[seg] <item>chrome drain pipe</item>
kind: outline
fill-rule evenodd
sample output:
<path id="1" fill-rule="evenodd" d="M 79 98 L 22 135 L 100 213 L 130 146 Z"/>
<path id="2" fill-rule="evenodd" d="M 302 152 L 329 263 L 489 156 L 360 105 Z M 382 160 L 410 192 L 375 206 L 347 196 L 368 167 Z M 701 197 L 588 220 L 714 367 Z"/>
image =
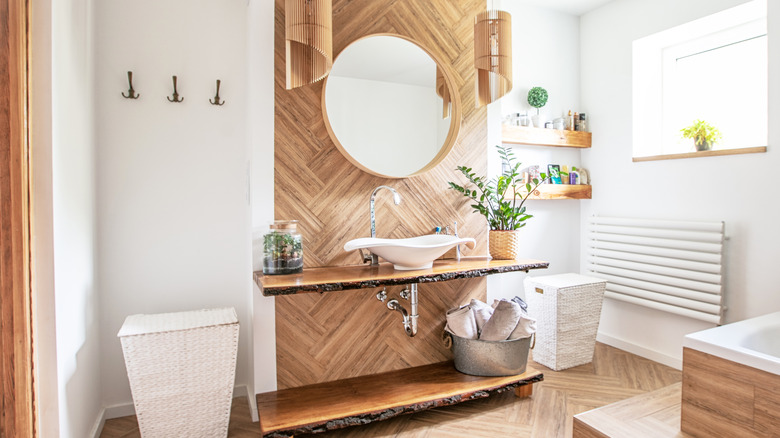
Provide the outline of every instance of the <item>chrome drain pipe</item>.
<path id="1" fill-rule="evenodd" d="M 400 303 L 397 299 L 393 299 L 387 302 L 388 309 L 396 311 L 402 314 L 404 330 L 409 337 L 413 337 L 417 334 L 418 326 L 418 283 L 412 283 L 409 288 L 406 288 L 400 292 L 400 297 L 409 301 L 410 303 L 410 312 L 408 312 Z M 377 294 L 377 299 L 384 302 L 388 296 L 384 290 Z"/>

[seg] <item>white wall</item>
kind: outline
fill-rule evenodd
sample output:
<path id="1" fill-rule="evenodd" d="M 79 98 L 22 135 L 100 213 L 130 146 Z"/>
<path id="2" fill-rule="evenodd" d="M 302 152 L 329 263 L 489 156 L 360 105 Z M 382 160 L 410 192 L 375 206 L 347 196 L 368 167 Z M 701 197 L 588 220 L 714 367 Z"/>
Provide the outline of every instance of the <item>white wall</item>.
<path id="1" fill-rule="evenodd" d="M 501 118 L 507 114 L 532 109 L 527 103 L 527 94 L 530 87 L 541 86 L 548 90 L 549 100 L 543 109 L 550 118 L 559 117 L 565 111 L 588 111 L 579 105 L 579 20 L 576 16 L 510 1 L 495 4 L 512 15 L 513 51 L 513 90 L 499 101 L 489 105 L 488 120 L 489 170 L 491 176 L 501 172 L 500 161 L 495 151 L 495 145 L 500 144 Z M 533 276 L 579 271 L 580 201 L 575 200 L 527 201 L 527 213 L 534 215 L 522 229 L 521 256 L 549 261 L 550 269 L 532 272 Z M 555 148 L 536 146 L 513 146 L 514 154 L 524 165 L 539 164 L 545 169 L 547 164 L 581 165 L 579 149 Z M 526 273 L 512 273 L 488 277 L 488 299 L 522 295 L 522 281 Z"/>
<path id="2" fill-rule="evenodd" d="M 57 351 L 54 260 L 52 161 L 52 24 L 51 1 L 42 0 L 36 3 L 31 24 L 32 43 L 31 74 L 32 78 L 31 97 L 31 133 L 33 144 L 31 151 L 32 181 L 31 207 L 32 211 L 32 269 L 35 274 L 33 284 L 35 300 L 33 306 L 36 340 L 35 356 L 36 374 L 34 379 L 38 395 L 39 423 L 39 435 L 44 438 L 59 436 L 59 396 Z"/>
<path id="3" fill-rule="evenodd" d="M 263 0 L 253 0 L 249 2 L 247 55 L 248 63 L 248 89 L 250 98 L 247 107 L 249 147 L 252 155 L 251 188 L 253 243 L 253 271 L 262 270 L 262 245 L 261 238 L 274 218 L 274 25 L 275 7 L 274 2 Z M 254 322 L 253 349 L 254 357 L 254 392 L 258 393 L 276 390 L 275 310 L 273 297 L 264 297 L 254 283 L 251 296 Z"/>
<path id="4" fill-rule="evenodd" d="M 769 142 L 768 153 L 759 154 L 632 163 L 631 44 L 633 40 L 739 4 L 743 0 L 691 0 L 684 2 L 669 0 L 617 0 L 581 17 L 581 101 L 588 111 L 594 141 L 592 149 L 583 152 L 583 163 L 595 178 L 592 201 L 582 201 L 583 243 L 587 237 L 584 231 L 588 217 L 594 214 L 684 220 L 725 220 L 728 237 L 725 293 L 728 310 L 725 318 L 730 322 L 780 310 L 780 295 L 776 291 L 780 273 L 775 265 L 780 235 L 777 219 L 780 209 L 773 196 L 774 174 L 780 165 L 780 157 L 774 149 L 780 140 L 780 3 L 769 1 Z M 633 305 L 605 300 L 600 329 L 601 339 L 677 366 L 681 357 L 681 342 L 684 334 L 706 328 L 711 325 Z M 584 243 L 581 258 L 583 265 L 586 259 Z"/>
<path id="5" fill-rule="evenodd" d="M 101 408 L 100 317 L 100 291 L 96 283 L 96 206 L 94 194 L 96 189 L 93 99 L 94 95 L 92 2 L 88 0 L 53 1 L 51 5 L 52 71 L 51 99 L 52 118 L 51 171 L 56 328 L 57 380 L 59 437 L 88 437 Z M 47 418 L 42 418 L 43 430 L 53 434 L 55 430 Z M 41 13 L 47 13 L 47 5 L 41 3 Z M 47 147 L 46 140 L 42 139 L 41 147 Z M 43 178 L 48 169 L 42 168 Z"/>
<path id="6" fill-rule="evenodd" d="M 247 2 L 243 0 L 141 0 L 137 1 L 103 0 L 95 3 L 96 63 L 97 210 L 101 329 L 102 398 L 105 406 L 128 406 L 131 397 L 120 343 L 116 335 L 127 315 L 166 312 L 218 307 L 236 307 L 241 327 L 236 384 L 253 386 L 250 334 L 252 330 L 249 187 L 249 168 L 247 140 Z M 123 99 L 119 93 L 127 90 L 127 70 L 134 71 L 134 85 L 140 100 Z M 178 75 L 182 103 L 169 103 L 165 97 L 172 94 L 171 75 Z M 221 96 L 227 103 L 217 108 L 207 101 L 214 96 L 216 78 L 222 81 Z M 109 410 L 107 416 L 127 414 L 126 409 Z"/>

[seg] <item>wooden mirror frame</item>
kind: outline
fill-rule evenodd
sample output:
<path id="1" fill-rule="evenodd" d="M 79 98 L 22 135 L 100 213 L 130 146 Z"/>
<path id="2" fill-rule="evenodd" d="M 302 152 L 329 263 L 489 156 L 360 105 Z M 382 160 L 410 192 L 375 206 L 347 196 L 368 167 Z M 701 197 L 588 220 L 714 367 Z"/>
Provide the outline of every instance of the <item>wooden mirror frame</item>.
<path id="1" fill-rule="evenodd" d="M 377 33 L 364 36 L 353 41 L 341 50 L 334 58 L 334 65 L 338 58 L 347 48 L 360 41 L 368 38 L 380 36 L 388 36 L 402 39 L 415 45 L 425 52 L 435 63 L 442 72 L 450 92 L 451 108 L 451 120 L 448 134 L 443 144 L 433 159 L 420 169 L 408 175 L 402 176 L 392 176 L 379 173 L 367 167 L 354 158 L 341 143 L 333 130 L 327 111 L 326 100 L 326 93 L 329 76 L 325 78 L 322 89 L 321 98 L 321 104 L 324 123 L 330 138 L 341 153 L 347 160 L 360 169 L 370 174 L 385 178 L 400 179 L 420 175 L 429 171 L 441 163 L 446 156 L 451 152 L 457 140 L 462 121 L 462 112 L 460 95 L 455 85 L 455 79 L 449 64 L 444 63 L 428 49 L 412 38 L 394 33 Z"/>

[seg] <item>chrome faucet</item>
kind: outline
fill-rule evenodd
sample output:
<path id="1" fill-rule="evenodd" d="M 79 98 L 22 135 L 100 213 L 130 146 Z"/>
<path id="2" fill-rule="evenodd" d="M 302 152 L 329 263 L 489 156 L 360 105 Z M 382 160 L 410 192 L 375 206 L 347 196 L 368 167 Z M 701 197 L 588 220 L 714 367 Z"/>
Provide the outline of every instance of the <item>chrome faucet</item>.
<path id="1" fill-rule="evenodd" d="M 455 221 L 454 224 L 454 234 L 450 232 L 450 228 L 449 225 L 445 227 L 444 234 L 451 235 L 453 235 L 457 238 L 459 238 L 457 225 L 457 221 Z M 459 244 L 455 246 L 456 250 L 456 260 L 460 262 L 461 258 L 460 244 Z M 436 227 L 437 233 L 438 235 L 439 231 L 440 233 L 441 227 Z"/>
<path id="2" fill-rule="evenodd" d="M 382 185 L 373 190 L 370 199 L 370 236 L 375 239 L 376 235 L 375 210 L 375 200 L 377 193 L 382 189 L 386 189 L 392 192 L 395 205 L 399 205 L 401 202 L 401 198 L 397 191 L 389 186 Z M 364 262 L 370 261 L 372 265 L 378 265 L 378 256 L 372 252 L 369 252 L 369 256 L 363 255 Z"/>

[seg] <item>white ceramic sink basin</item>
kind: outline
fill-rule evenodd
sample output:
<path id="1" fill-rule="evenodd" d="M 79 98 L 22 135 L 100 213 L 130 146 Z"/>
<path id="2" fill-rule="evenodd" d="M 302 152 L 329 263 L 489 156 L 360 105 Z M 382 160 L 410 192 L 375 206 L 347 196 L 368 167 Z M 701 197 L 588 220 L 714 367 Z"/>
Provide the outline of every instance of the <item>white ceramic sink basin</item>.
<path id="1" fill-rule="evenodd" d="M 432 234 L 412 238 L 398 239 L 372 238 L 359 238 L 347 242 L 343 248 L 347 251 L 366 249 L 376 254 L 394 265 L 395 269 L 402 270 L 408 270 L 427 269 L 432 267 L 433 260 L 439 257 L 456 245 L 465 244 L 468 248 L 472 248 L 476 245 L 474 238 L 460 238 L 455 236 L 443 234 Z"/>

